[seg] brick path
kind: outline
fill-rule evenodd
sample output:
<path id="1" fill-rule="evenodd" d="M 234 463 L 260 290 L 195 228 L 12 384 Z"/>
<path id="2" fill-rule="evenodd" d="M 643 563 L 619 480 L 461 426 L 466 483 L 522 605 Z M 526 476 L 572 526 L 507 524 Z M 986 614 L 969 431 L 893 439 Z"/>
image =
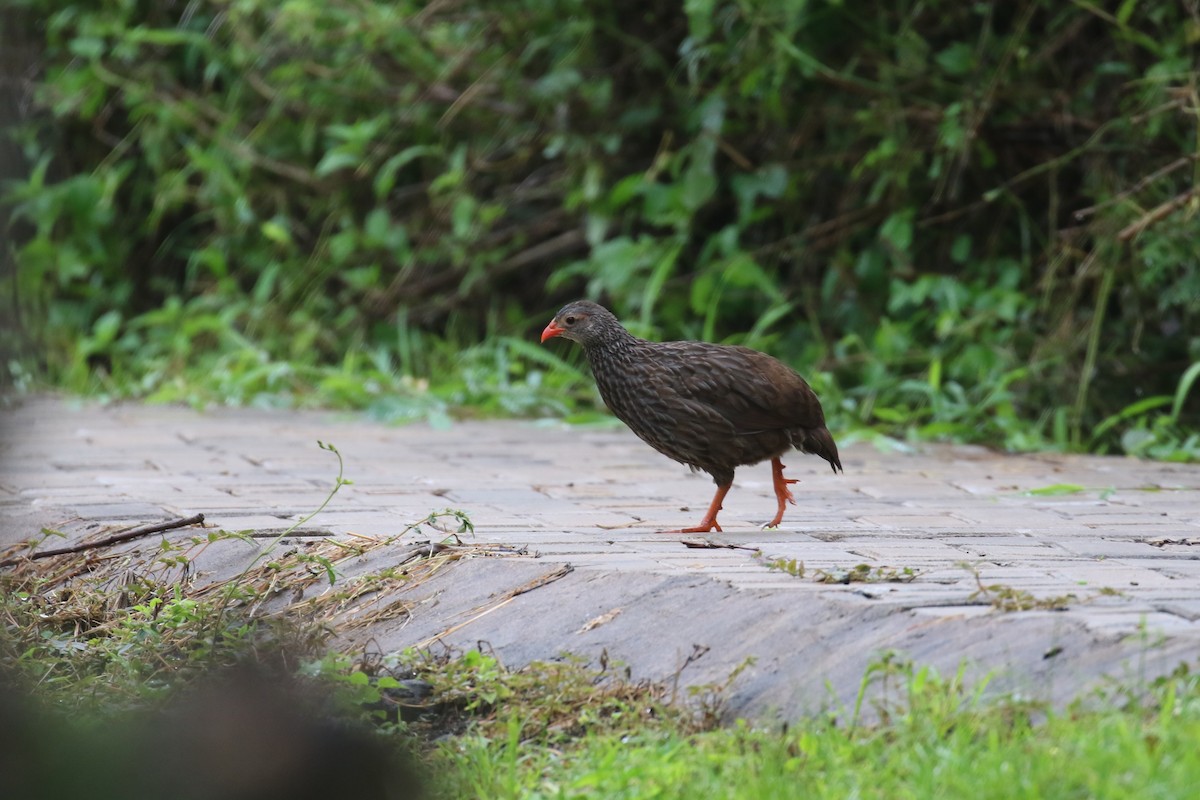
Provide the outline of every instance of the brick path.
<path id="1" fill-rule="evenodd" d="M 476 541 L 527 548 L 527 557 L 466 559 L 414 591 L 413 613 L 343 637 L 343 645 L 396 649 L 436 639 L 461 647 L 485 640 L 510 664 L 572 652 L 594 657 L 603 652 L 628 664 L 636 676 L 668 680 L 696 653 L 679 678 L 685 684 L 718 683 L 749 656 L 758 660 L 731 688 L 730 708 L 738 714 L 802 713 L 851 700 L 866 666 L 889 648 L 950 673 L 965 658 L 974 674 L 994 673 L 997 686 L 1061 701 L 1107 676 L 1144 678 L 1200 657 L 1200 467 L 1111 458 L 1063 456 L 1010 457 L 971 447 L 934 446 L 903 453 L 862 443 L 843 445 L 844 476 L 834 476 L 820 459 L 795 454 L 786 459 L 798 501 L 777 531 L 758 530 L 774 509 L 768 464 L 741 469 L 720 518 L 726 532 L 708 537 L 739 548 L 694 549 L 657 530 L 696 523 L 712 495 L 712 482 L 654 453 L 622 428 L 584 429 L 521 421 L 467 422 L 437 431 L 423 425 L 393 427 L 336 414 L 91 405 L 44 398 L 10 411 L 0 469 L 0 546 L 25 540 L 45 524 L 82 535 L 99 526 L 139 524 L 203 512 L 210 524 L 230 530 L 278 531 L 319 504 L 336 474 L 336 459 L 316 446 L 317 439 L 337 444 L 352 481 L 312 524 L 337 536 L 393 534 L 437 508 L 462 508 L 476 524 Z M 978 592 L 981 583 L 1013 598 L 1072 596 L 1065 610 L 996 611 Z M 912 582 L 818 583 L 864 563 L 875 577 L 914 571 Z M 575 567 L 571 575 L 517 596 L 512 590 L 562 567 Z M 804 564 L 803 577 L 766 566 L 777 558 Z M 360 568 L 382 567 L 394 554 L 375 550 Z"/>

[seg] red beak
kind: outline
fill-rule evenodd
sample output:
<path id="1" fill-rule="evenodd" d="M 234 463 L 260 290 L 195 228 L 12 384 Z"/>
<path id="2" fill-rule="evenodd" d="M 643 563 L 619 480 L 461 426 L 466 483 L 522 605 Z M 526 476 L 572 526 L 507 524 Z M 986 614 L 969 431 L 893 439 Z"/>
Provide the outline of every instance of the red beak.
<path id="1" fill-rule="evenodd" d="M 553 319 L 544 329 L 541 335 L 541 342 L 544 343 L 549 339 L 560 335 L 565 332 L 565 329 L 558 326 Z"/>

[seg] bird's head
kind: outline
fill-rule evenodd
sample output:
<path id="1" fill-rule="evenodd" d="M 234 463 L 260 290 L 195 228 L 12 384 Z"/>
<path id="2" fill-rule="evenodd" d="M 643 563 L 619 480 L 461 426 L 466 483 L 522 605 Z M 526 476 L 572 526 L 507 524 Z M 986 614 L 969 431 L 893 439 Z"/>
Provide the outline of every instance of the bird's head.
<path id="1" fill-rule="evenodd" d="M 563 307 L 542 332 L 541 342 L 560 336 L 587 346 L 598 342 L 615 331 L 622 331 L 620 324 L 608 310 L 597 304 L 589 301 L 575 301 Z"/>

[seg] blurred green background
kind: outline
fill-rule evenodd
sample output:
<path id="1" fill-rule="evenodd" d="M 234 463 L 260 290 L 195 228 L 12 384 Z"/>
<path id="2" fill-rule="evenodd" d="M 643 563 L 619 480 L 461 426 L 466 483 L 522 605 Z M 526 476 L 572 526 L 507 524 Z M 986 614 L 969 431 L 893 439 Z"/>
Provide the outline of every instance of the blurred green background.
<path id="1" fill-rule="evenodd" d="M 363 408 L 383 418 L 445 421 L 458 414 L 510 414 L 595 419 L 601 406 L 576 348 L 538 345 L 536 334 L 563 302 L 583 295 L 609 304 L 637 335 L 743 343 L 775 354 L 800 370 L 820 393 L 835 433 L 979 442 L 1003 448 L 1122 452 L 1178 460 L 1200 460 L 1200 222 L 1197 52 L 1200 16 L 1196 2 L 709 0 L 178 0 L 11 0 L 2 13 L 5 111 L 3 208 L 4 380 L 21 392 L 53 387 L 90 395 L 174 402 Z"/>

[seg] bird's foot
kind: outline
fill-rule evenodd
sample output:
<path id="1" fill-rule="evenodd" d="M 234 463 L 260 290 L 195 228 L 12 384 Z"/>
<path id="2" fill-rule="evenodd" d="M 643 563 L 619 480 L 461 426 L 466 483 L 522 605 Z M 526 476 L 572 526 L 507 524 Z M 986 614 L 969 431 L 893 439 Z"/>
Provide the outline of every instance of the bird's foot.
<path id="1" fill-rule="evenodd" d="M 694 527 L 664 532 L 673 534 L 684 533 L 706 533 L 712 531 L 723 532 L 717 521 L 717 515 L 722 508 L 722 503 L 732 484 L 730 482 L 719 486 L 715 495 L 708 509 L 698 525 Z"/>
<path id="2" fill-rule="evenodd" d="M 722 529 L 715 519 L 709 520 L 701 520 L 699 525 L 692 527 L 675 530 L 665 531 L 661 533 L 672 534 L 701 533 L 705 533 L 713 531 L 719 532 L 723 532 Z"/>

